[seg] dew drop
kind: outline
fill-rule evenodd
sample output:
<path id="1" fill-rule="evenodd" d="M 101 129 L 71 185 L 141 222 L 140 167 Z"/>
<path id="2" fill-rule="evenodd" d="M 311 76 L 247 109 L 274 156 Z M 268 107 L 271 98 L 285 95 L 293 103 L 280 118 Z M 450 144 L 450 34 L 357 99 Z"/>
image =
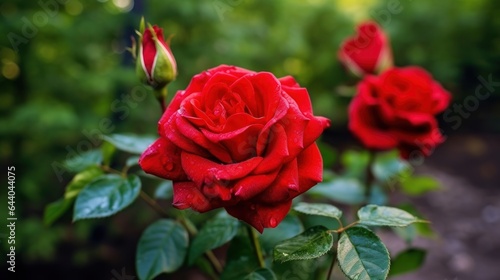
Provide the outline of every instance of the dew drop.
<path id="1" fill-rule="evenodd" d="M 192 194 L 188 194 L 186 197 L 187 200 L 192 200 L 193 199 L 193 195 Z"/>
<path id="2" fill-rule="evenodd" d="M 271 218 L 269 221 L 269 225 L 274 228 L 274 226 L 275 228 L 277 224 L 277 220 L 275 218 Z"/>
<path id="3" fill-rule="evenodd" d="M 170 171 L 172 171 L 174 168 L 175 167 L 173 163 L 172 162 L 168 162 L 164 165 L 165 169 L 165 170 Z"/>
<path id="4" fill-rule="evenodd" d="M 251 205 L 250 206 L 251 211 L 252 210 L 256 210 L 256 206 L 253 204 Z"/>

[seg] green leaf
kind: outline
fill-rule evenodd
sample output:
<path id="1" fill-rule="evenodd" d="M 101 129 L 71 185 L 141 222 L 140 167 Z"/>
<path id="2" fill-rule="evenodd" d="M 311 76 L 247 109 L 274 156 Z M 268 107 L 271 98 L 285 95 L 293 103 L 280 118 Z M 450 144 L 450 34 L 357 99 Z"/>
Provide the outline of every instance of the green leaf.
<path id="1" fill-rule="evenodd" d="M 114 214 L 130 205 L 138 196 L 141 188 L 141 180 L 135 175 L 131 175 L 127 178 L 125 178 L 115 174 L 106 174 L 108 175 L 103 175 L 94 180 L 83 189 L 77 197 L 74 208 L 73 221 L 81 220 L 81 219 L 106 217 Z"/>
<path id="2" fill-rule="evenodd" d="M 275 280 L 277 279 L 275 275 L 272 270 L 265 268 L 260 268 L 247 275 L 247 276 L 242 279 L 247 280 Z"/>
<path id="3" fill-rule="evenodd" d="M 276 244 L 283 240 L 290 238 L 301 233 L 304 229 L 300 220 L 296 216 L 288 215 L 281 221 L 277 227 L 273 228 L 266 228 L 263 233 L 258 237 L 264 250 L 268 251 L 272 251 Z"/>
<path id="4" fill-rule="evenodd" d="M 71 208 L 71 203 L 72 205 L 73 200 L 65 199 L 60 199 L 47 205 L 44 212 L 43 221 L 46 226 L 50 226 L 52 224 L 64 214 L 67 210 Z"/>
<path id="5" fill-rule="evenodd" d="M 161 182 L 157 187 L 155 191 L 154 196 L 157 199 L 165 199 L 167 200 L 173 197 L 173 185 L 172 181 L 168 180 Z"/>
<path id="6" fill-rule="evenodd" d="M 134 154 L 142 154 L 148 147 L 151 144 L 155 141 L 157 137 L 147 136 L 143 136 L 128 134 L 114 134 L 110 135 L 101 135 L 102 139 L 114 145 L 117 149 Z"/>
<path id="7" fill-rule="evenodd" d="M 127 159 L 125 164 L 129 167 L 134 166 L 139 164 L 138 162 L 140 158 L 140 156 L 132 156 Z"/>
<path id="8" fill-rule="evenodd" d="M 391 263 L 391 268 L 388 276 L 392 276 L 407 273 L 418 269 L 421 267 L 425 260 L 426 255 L 426 251 L 421 249 L 415 248 L 410 248 L 400 253 L 395 257 L 394 257 Z"/>
<path id="9" fill-rule="evenodd" d="M 177 222 L 167 219 L 162 219 L 150 225 L 142 234 L 139 241 L 136 254 L 136 269 L 140 280 L 150 280 L 162 273 L 168 273 L 176 271 L 183 263 L 187 252 L 189 240 L 188 234 L 184 227 Z"/>
<path id="10" fill-rule="evenodd" d="M 219 280 L 226 280 L 241 279 L 255 270 L 259 268 L 259 264 L 257 260 L 252 246 L 246 232 L 240 229 L 240 233 L 231 241 L 229 246 L 226 258 L 227 262 L 221 275 Z"/>
<path id="11" fill-rule="evenodd" d="M 421 177 L 411 177 L 407 178 L 401 182 L 401 186 L 404 193 L 409 195 L 416 196 L 421 195 L 427 192 L 431 191 L 440 190 L 440 183 L 435 179 L 431 177 L 419 176 Z"/>
<path id="12" fill-rule="evenodd" d="M 97 150 L 93 150 L 79 154 L 75 154 L 72 158 L 65 160 L 63 164 L 66 169 L 72 172 L 80 172 L 86 169 L 91 166 L 97 166 L 101 164 L 102 160 L 102 154 L 100 150 L 96 149 Z"/>
<path id="13" fill-rule="evenodd" d="M 274 250 L 274 260 L 277 261 L 284 262 L 292 260 L 311 259 L 320 257 L 329 251 L 333 243 L 333 239 L 332 234 L 328 233 L 328 229 L 322 226 L 317 226 L 307 230 L 304 232 L 292 238 L 285 240 L 277 245 Z"/>
<path id="14" fill-rule="evenodd" d="M 206 223 L 195 237 L 192 242 L 191 246 L 190 246 L 188 262 L 189 264 L 193 264 L 195 260 L 207 251 L 221 246 L 229 241 L 238 233 L 239 225 L 239 221 L 236 219 L 229 216 L 222 216 L 218 215 L 213 218 Z"/>
<path id="15" fill-rule="evenodd" d="M 328 198 L 335 201 L 348 204 L 358 204 L 364 202 L 364 187 L 357 179 L 345 178 L 338 177 L 329 182 L 324 182 L 319 184 L 313 188 L 308 191 L 308 194 L 315 195 Z"/>
<path id="16" fill-rule="evenodd" d="M 394 178 L 399 174 L 409 168 L 409 164 L 405 161 L 400 158 L 398 151 L 394 150 L 394 151 L 387 152 L 377 153 L 374 163 L 372 166 L 372 170 L 373 174 L 377 179 L 381 181 L 385 181 L 390 180 Z"/>
<path id="17" fill-rule="evenodd" d="M 414 223 L 423 221 L 403 210 L 396 208 L 384 206 L 371 205 L 367 205 L 358 210 L 358 215 L 361 224 L 372 226 L 385 226 L 402 227 L 407 226 Z"/>
<path id="18" fill-rule="evenodd" d="M 366 228 L 362 227 L 352 227 L 342 232 L 338 244 L 338 259 L 340 268 L 349 279 L 364 280 L 383 280 L 387 277 L 390 265 L 390 259 L 389 254 L 385 246 L 377 236 L 373 232 Z"/>
<path id="19" fill-rule="evenodd" d="M 373 184 L 371 188 L 371 190 L 368 202 L 369 203 L 371 204 L 382 205 L 386 204 L 388 199 L 382 188 L 378 185 L 377 184 Z"/>
<path id="20" fill-rule="evenodd" d="M 92 166 L 81 172 L 75 175 L 73 179 L 69 183 L 66 188 L 64 196 L 65 199 L 72 199 L 76 197 L 84 187 L 88 184 L 93 180 L 103 174 L 103 172 L 99 167 Z"/>
<path id="21" fill-rule="evenodd" d="M 292 208 L 296 211 L 306 214 L 323 216 L 335 218 L 336 219 L 340 219 L 342 215 L 342 211 L 340 210 L 336 207 L 332 205 L 319 203 L 307 203 L 301 202 Z"/>

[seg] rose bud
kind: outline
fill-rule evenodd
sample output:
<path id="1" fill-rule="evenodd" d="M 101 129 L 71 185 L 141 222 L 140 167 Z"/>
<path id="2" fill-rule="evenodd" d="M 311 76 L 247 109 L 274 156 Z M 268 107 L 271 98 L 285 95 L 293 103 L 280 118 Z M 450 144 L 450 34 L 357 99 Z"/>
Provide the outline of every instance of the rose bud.
<path id="1" fill-rule="evenodd" d="M 177 92 L 158 123 L 159 138 L 140 157 L 139 164 L 145 172 L 173 181 L 173 205 L 179 209 L 191 208 L 199 213 L 222 207 L 231 215 L 248 223 L 261 232 L 265 228 L 277 226 L 290 210 L 293 198 L 305 192 L 322 180 L 323 168 L 321 155 L 315 141 L 329 125 L 329 120 L 313 115 L 309 93 L 291 77 L 277 78 L 269 72 L 255 72 L 232 66 L 222 65 L 194 76 L 186 89 Z"/>
<path id="2" fill-rule="evenodd" d="M 175 79 L 177 75 L 177 68 L 175 59 L 167 42 L 165 42 L 162 29 L 157 26 L 150 26 L 144 30 L 144 23 L 142 20 L 141 24 L 140 39 L 136 65 L 136 73 L 142 82 L 151 86 L 156 90 L 164 88 L 169 83 Z"/>
<path id="3" fill-rule="evenodd" d="M 399 149 L 401 156 L 406 159 L 420 158 L 424 156 L 429 156 L 437 145 L 445 140 L 439 129 L 435 115 L 446 109 L 449 104 L 451 96 L 438 82 L 434 81 L 430 74 L 418 67 L 407 67 L 405 68 L 393 68 L 386 71 L 379 76 L 368 75 L 359 83 L 357 92 L 349 106 L 349 128 L 366 147 L 373 150 L 386 150 L 395 148 Z"/>
<path id="4" fill-rule="evenodd" d="M 360 77 L 366 74 L 372 74 L 379 73 L 388 68 L 392 67 L 392 52 L 386 35 L 380 27 L 374 22 L 369 21 L 358 25 L 356 35 L 345 40 L 342 44 L 338 54 L 339 59 L 351 72 Z"/>

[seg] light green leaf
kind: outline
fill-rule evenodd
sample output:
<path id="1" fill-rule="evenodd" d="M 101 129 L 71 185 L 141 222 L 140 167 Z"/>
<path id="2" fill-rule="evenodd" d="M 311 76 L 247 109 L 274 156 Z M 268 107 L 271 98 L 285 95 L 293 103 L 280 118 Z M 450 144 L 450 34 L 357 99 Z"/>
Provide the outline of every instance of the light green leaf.
<path id="1" fill-rule="evenodd" d="M 173 185 L 172 181 L 168 180 L 161 182 L 157 187 L 155 191 L 154 196 L 157 199 L 167 199 L 165 200 L 172 198 L 173 194 Z"/>
<path id="2" fill-rule="evenodd" d="M 419 222 L 423 222 L 416 217 L 405 211 L 400 209 L 391 207 L 383 206 L 371 205 L 367 205 L 358 210 L 358 216 L 361 224 L 372 226 L 385 226 L 402 227 L 407 226 L 413 223 Z"/>
<path id="3" fill-rule="evenodd" d="M 189 264 L 193 264 L 195 260 L 207 251 L 221 246 L 229 241 L 238 233 L 239 225 L 239 221 L 236 219 L 229 216 L 222 216 L 218 215 L 213 218 L 206 223 L 195 237 L 192 242 L 191 246 L 190 246 L 188 262 Z"/>
<path id="4" fill-rule="evenodd" d="M 390 180 L 394 178 L 399 174 L 409 168 L 409 164 L 405 161 L 400 158 L 398 151 L 395 150 L 393 151 L 377 153 L 374 163 L 372 166 L 372 170 L 373 174 L 377 179 L 381 181 L 385 181 Z"/>
<path id="5" fill-rule="evenodd" d="M 168 273 L 176 271 L 183 263 L 187 252 L 189 240 L 188 233 L 179 223 L 172 220 L 162 219 L 149 226 L 143 233 L 140 238 L 137 249 L 136 258 L 136 269 L 140 280 L 150 280 L 162 273 Z"/>
<path id="6" fill-rule="evenodd" d="M 290 238 L 301 233 L 304 229 L 300 220 L 296 216 L 288 215 L 279 223 L 278 227 L 272 228 L 266 228 L 263 233 L 258 237 L 264 250 L 268 251 L 272 251 L 276 244 L 283 240 Z"/>
<path id="7" fill-rule="evenodd" d="M 407 273 L 418 269 L 421 267 L 425 260 L 426 255 L 426 251 L 421 249 L 415 248 L 409 248 L 404 251 L 399 253 L 391 262 L 391 268 L 389 276 L 392 276 Z"/>
<path id="8" fill-rule="evenodd" d="M 50 226 L 52 224 L 58 219 L 69 209 L 70 209 L 73 201 L 72 199 L 60 199 L 56 201 L 51 203 L 45 207 L 44 215 L 43 217 L 43 221 L 46 226 Z"/>
<path id="9" fill-rule="evenodd" d="M 277 279 L 275 275 L 272 270 L 265 268 L 260 268 L 247 275 L 243 280 L 275 280 Z"/>
<path id="10" fill-rule="evenodd" d="M 143 136 L 128 134 L 114 134 L 110 135 L 101 135 L 102 139 L 114 145 L 117 149 L 134 154 L 142 154 L 148 147 L 151 144 L 155 141 L 157 137 L 147 136 Z"/>
<path id="11" fill-rule="evenodd" d="M 69 159 L 65 160 L 63 164 L 66 169 L 72 172 L 80 172 L 86 169 L 91 166 L 97 166 L 101 164 L 102 160 L 102 154 L 100 150 L 97 149 L 86 152 L 78 154 L 75 153 L 75 155 Z"/>
<path id="12" fill-rule="evenodd" d="M 102 155 L 103 159 L 103 164 L 107 166 L 109 166 L 110 165 L 114 154 L 116 150 L 116 147 L 112 144 L 108 142 L 103 142 L 101 146 Z"/>
<path id="13" fill-rule="evenodd" d="M 362 184 L 356 179 L 352 178 L 344 178 L 338 177 L 329 182 L 324 182 L 319 184 L 313 188 L 308 191 L 308 194 L 322 196 L 338 202 L 349 204 L 358 204 L 364 202 L 364 188 Z"/>
<path id="14" fill-rule="evenodd" d="M 331 249 L 333 242 L 332 234 L 328 233 L 328 229 L 322 226 L 317 226 L 307 230 L 299 235 L 283 241 L 274 248 L 274 260 L 282 262 L 293 260 L 310 259 L 317 258 L 327 253 Z"/>
<path id="15" fill-rule="evenodd" d="M 296 211 L 306 214 L 323 216 L 330 217 L 337 219 L 340 219 L 342 215 L 342 211 L 338 209 L 338 208 L 332 205 L 319 203 L 307 203 L 301 202 L 292 208 Z"/>
<path id="16" fill-rule="evenodd" d="M 342 232 L 338 244 L 338 251 L 337 256 L 340 268 L 349 279 L 356 280 L 385 280 L 388 274 L 390 263 L 390 259 L 389 254 L 385 246 L 377 236 L 373 232 L 366 228 L 362 227 L 352 227 Z"/>
<path id="17" fill-rule="evenodd" d="M 435 179 L 431 177 L 420 176 L 418 177 L 412 177 L 406 178 L 401 181 L 401 186 L 404 193 L 409 195 L 416 196 L 421 195 L 427 192 L 438 190 L 440 189 L 440 183 Z"/>
<path id="18" fill-rule="evenodd" d="M 90 183 L 81 191 L 76 200 L 73 217 L 73 221 L 90 218 L 97 218 L 106 217 L 114 214 L 130 205 L 137 197 L 141 188 L 141 180 L 135 175 L 131 175 L 127 178 L 125 178 L 115 174 L 107 174 L 97 178 Z"/>
<path id="19" fill-rule="evenodd" d="M 100 168 L 92 166 L 81 172 L 75 175 L 73 179 L 69 183 L 66 188 L 64 196 L 65 199 L 72 199 L 76 197 L 84 187 L 88 184 L 93 180 L 103 174 L 103 172 Z"/>

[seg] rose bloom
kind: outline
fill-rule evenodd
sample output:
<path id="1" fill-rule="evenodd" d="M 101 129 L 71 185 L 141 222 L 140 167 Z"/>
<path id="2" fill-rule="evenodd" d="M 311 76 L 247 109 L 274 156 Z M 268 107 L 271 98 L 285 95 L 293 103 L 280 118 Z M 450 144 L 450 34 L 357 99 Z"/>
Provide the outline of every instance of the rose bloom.
<path id="1" fill-rule="evenodd" d="M 191 208 L 202 213 L 223 206 L 229 214 L 248 223 L 261 232 L 267 227 L 276 227 L 289 211 L 293 198 L 306 191 L 322 180 L 322 159 L 315 141 L 329 124 L 329 120 L 313 115 L 310 99 L 306 89 L 300 87 L 292 77 L 277 78 L 269 72 L 254 72 L 236 67 L 222 65 L 195 76 L 186 89 L 177 93 L 159 121 L 159 138 L 141 155 L 140 164 L 145 172 L 173 181 L 173 205 L 180 209 Z"/>
<path id="2" fill-rule="evenodd" d="M 338 54 L 339 59 L 350 71 L 359 76 L 376 73 L 384 69 L 392 66 L 392 52 L 386 35 L 380 27 L 375 22 L 370 21 L 357 25 L 357 33 L 356 35 L 345 40 L 342 44 Z"/>
<path id="3" fill-rule="evenodd" d="M 361 141 L 367 148 L 378 150 L 384 150 L 398 148 L 402 157 L 406 159 L 416 156 L 428 156 L 434 150 L 435 146 L 443 142 L 443 137 L 440 133 L 435 115 L 443 111 L 449 104 L 451 95 L 424 70 L 417 67 L 408 67 L 404 68 L 393 68 L 386 71 L 379 76 L 367 75 L 358 86 L 357 93 L 350 104 L 349 111 L 349 128 Z"/>

